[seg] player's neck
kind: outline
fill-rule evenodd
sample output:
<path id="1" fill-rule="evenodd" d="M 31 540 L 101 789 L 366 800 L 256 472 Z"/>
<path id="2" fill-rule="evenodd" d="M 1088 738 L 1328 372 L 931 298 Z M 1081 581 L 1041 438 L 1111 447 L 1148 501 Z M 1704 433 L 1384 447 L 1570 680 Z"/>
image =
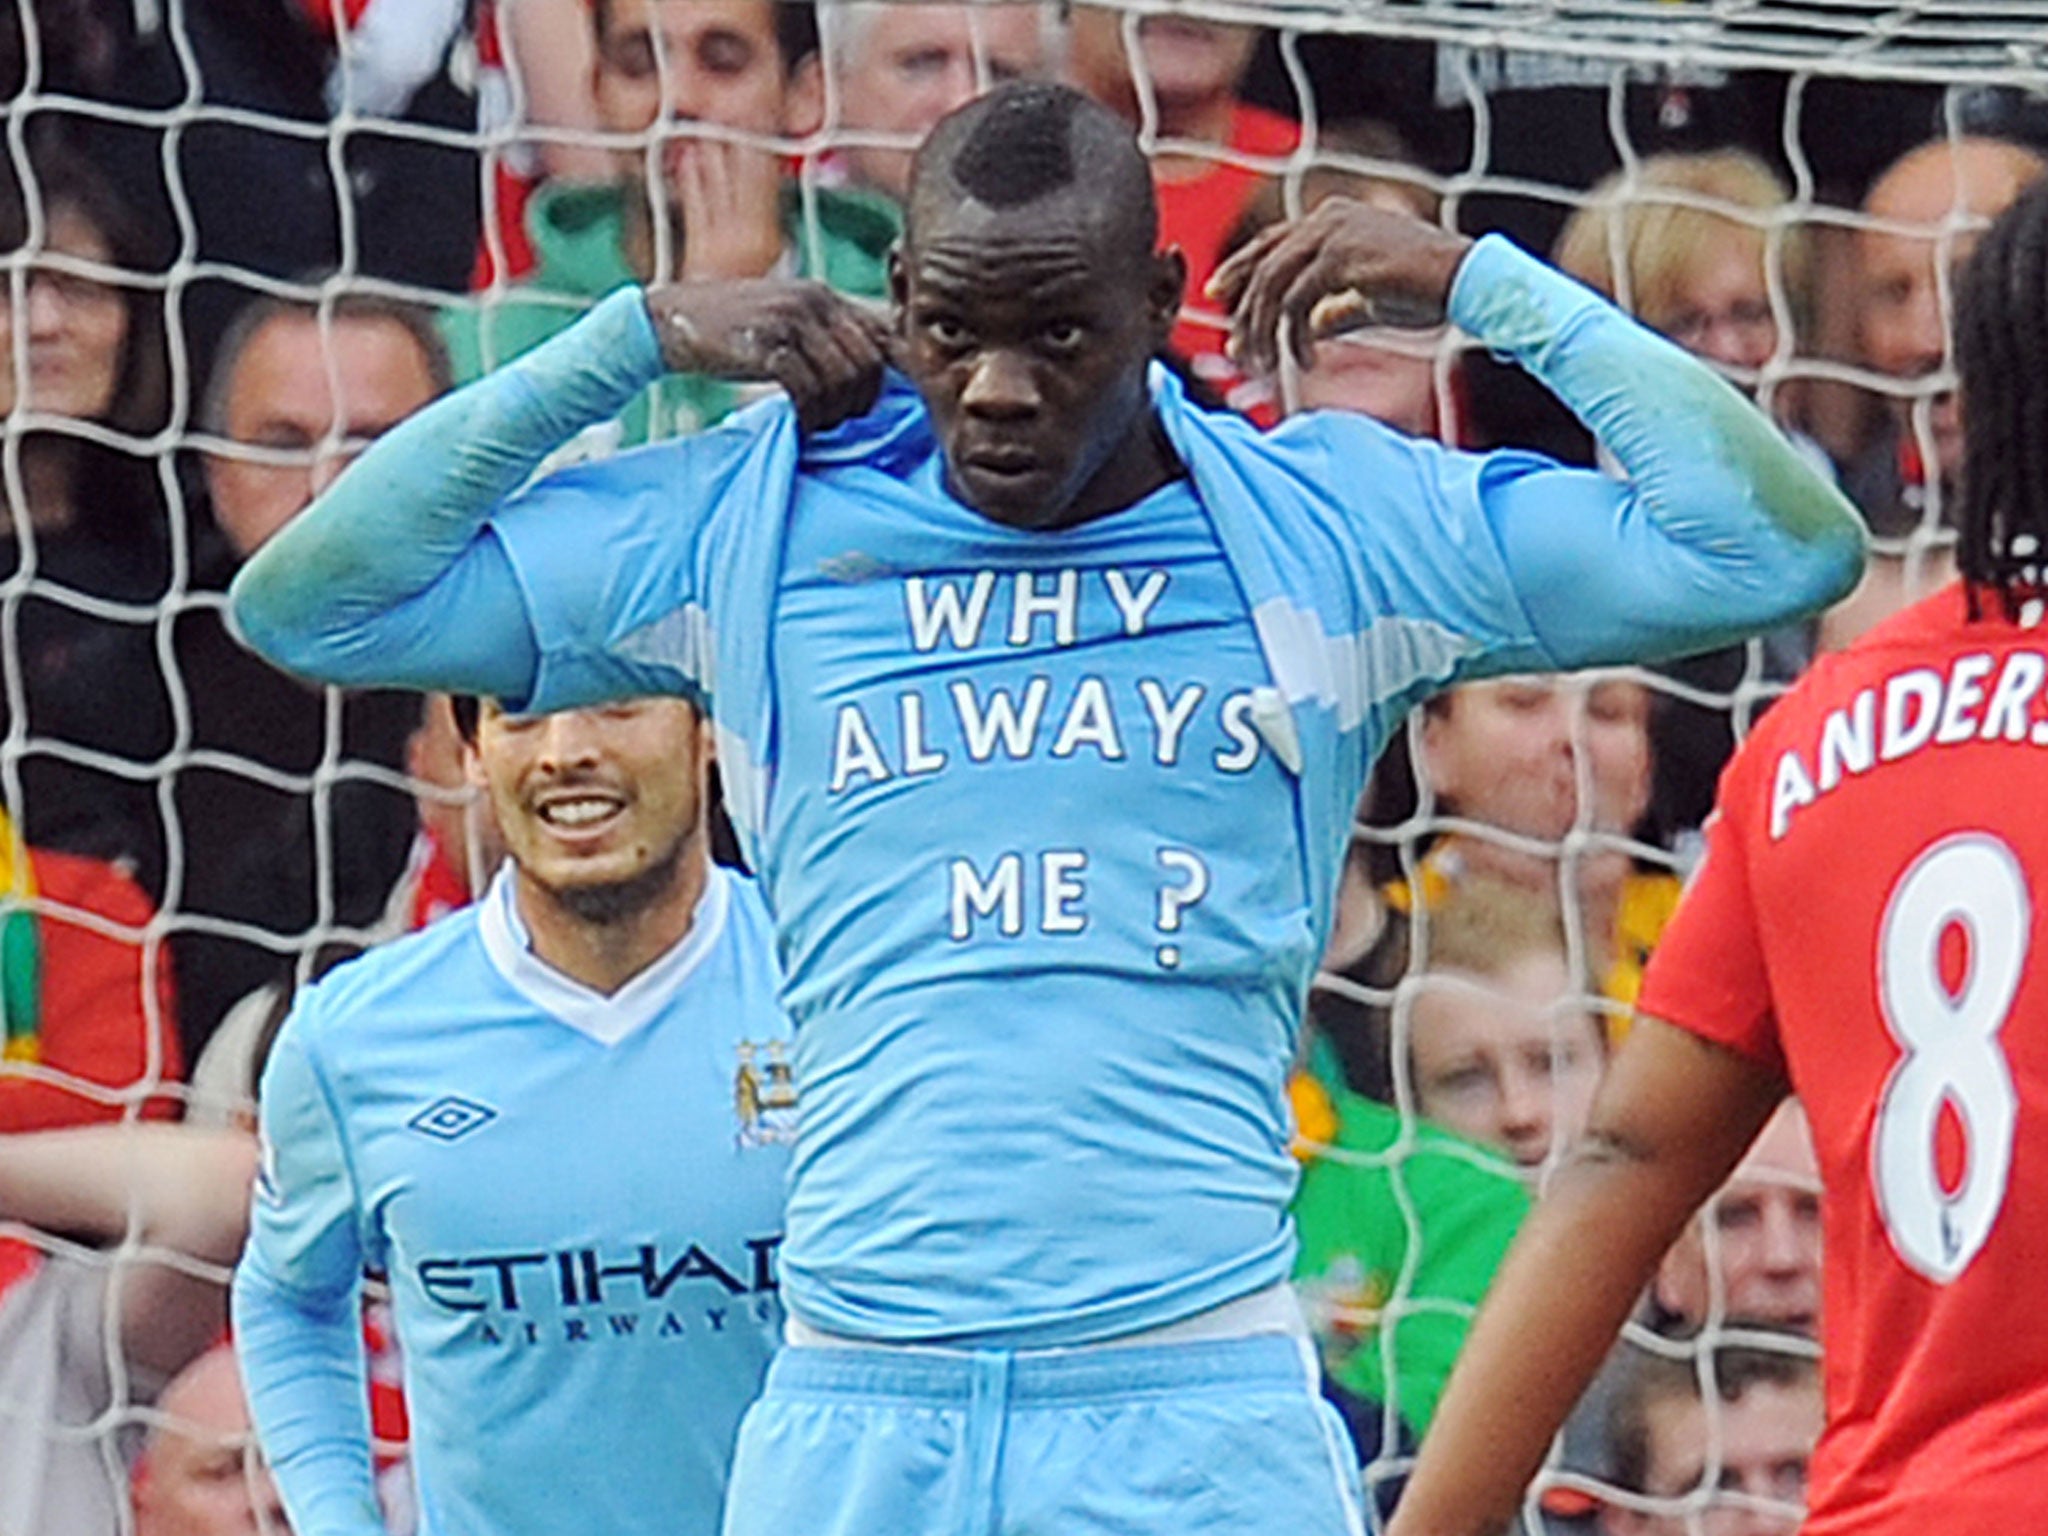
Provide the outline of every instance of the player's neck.
<path id="1" fill-rule="evenodd" d="M 1082 489 L 1065 516 L 1052 526 L 1072 527 L 1130 507 L 1186 474 L 1186 469 L 1173 448 L 1155 411 L 1148 408 L 1125 442 Z"/>
<path id="2" fill-rule="evenodd" d="M 531 952 L 549 967 L 603 995 L 613 995 L 687 936 L 711 874 L 704 839 L 696 836 L 682 848 L 670 878 L 620 911 L 597 918 L 521 874 L 515 883 L 515 901 L 528 933 Z"/>

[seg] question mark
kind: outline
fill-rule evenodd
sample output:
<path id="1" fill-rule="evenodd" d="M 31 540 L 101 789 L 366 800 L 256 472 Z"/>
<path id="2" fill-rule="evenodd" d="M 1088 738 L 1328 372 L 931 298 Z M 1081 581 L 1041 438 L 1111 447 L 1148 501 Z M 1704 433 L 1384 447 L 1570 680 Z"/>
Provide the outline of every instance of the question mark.
<path id="1" fill-rule="evenodd" d="M 1200 857 L 1191 851 L 1175 848 L 1163 848 L 1158 851 L 1158 861 L 1167 871 L 1185 876 L 1181 884 L 1163 886 L 1158 893 L 1158 929 L 1163 933 L 1177 933 L 1180 929 L 1184 910 L 1200 901 L 1208 892 L 1210 881 L 1209 871 Z M 1157 948 L 1156 957 L 1159 964 L 1166 969 L 1178 968 L 1182 953 L 1176 944 L 1162 944 Z"/>

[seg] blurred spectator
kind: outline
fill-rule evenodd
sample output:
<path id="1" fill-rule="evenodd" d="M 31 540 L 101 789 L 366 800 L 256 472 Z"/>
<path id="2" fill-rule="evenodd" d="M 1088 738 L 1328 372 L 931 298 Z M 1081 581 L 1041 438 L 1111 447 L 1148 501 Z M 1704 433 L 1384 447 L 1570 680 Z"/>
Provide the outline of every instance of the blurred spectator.
<path id="1" fill-rule="evenodd" d="M 40 909 L 0 909 L 0 1013 L 4 1013 L 5 1039 L 0 1068 L 0 1134 L 42 1130 L 121 1118 L 133 1103 L 145 1119 L 172 1118 L 179 1102 L 170 1089 L 185 1073 L 169 954 L 160 943 L 143 936 L 156 911 L 142 891 L 122 872 L 104 861 L 20 846 L 4 814 L 0 814 L 0 888 L 16 901 L 36 901 Z"/>
<path id="2" fill-rule="evenodd" d="M 1296 150 L 1301 134 L 1295 121 L 1239 100 L 1238 91 L 1259 35 L 1255 27 L 1204 20 L 1178 13 L 1134 14 L 1100 4 L 1075 5 L 1071 21 L 1069 68 L 1074 84 L 1150 133 L 1160 146 L 1152 161 L 1159 202 L 1160 245 L 1179 248 L 1188 262 L 1188 281 L 1182 317 L 1169 342 L 1173 350 L 1189 361 L 1196 377 L 1213 388 L 1226 388 L 1233 370 L 1222 354 L 1226 335 L 1223 316 L 1202 292 L 1270 170 L 1240 161 L 1282 161 Z M 1127 15 L 1142 53 L 1135 62 L 1126 53 Z"/>
<path id="3" fill-rule="evenodd" d="M 1993 138 L 1941 138 L 1907 152 L 1879 177 L 1864 200 L 1863 211 L 1873 222 L 1857 232 L 1860 359 L 1873 371 L 1897 381 L 1870 441 L 1843 467 L 1843 484 L 1880 540 L 1860 587 L 1820 621 L 1820 647 L 1836 650 L 1917 597 L 1953 578 L 1954 562 L 1945 521 L 1961 452 L 1960 401 L 1945 376 L 1950 368 L 1949 276 L 1966 259 L 1982 231 L 2045 167 L 2039 154 Z M 1907 539 L 1919 527 L 1935 534 L 1937 543 Z"/>
<path id="4" fill-rule="evenodd" d="M 1713 1324 L 1768 1325 L 1810 1336 L 1817 1334 L 1821 1301 L 1821 1237 L 1818 1164 L 1805 1115 L 1796 1100 L 1787 1100 L 1768 1122 L 1738 1168 L 1666 1255 L 1651 1291 L 1661 1331 L 1690 1334 Z"/>
<path id="5" fill-rule="evenodd" d="M 1751 1347 L 1722 1346 L 1700 1361 L 1645 1354 L 1638 1359 L 1614 1402 L 1611 1424 L 1612 1482 L 1636 1499 L 1613 1498 L 1603 1508 L 1602 1523 L 1609 1536 L 1788 1536 L 1800 1525 L 1810 1457 L 1824 1421 L 1818 1364 L 1806 1354 Z M 1712 1385 L 1711 1398 L 1702 1392 L 1702 1367 Z"/>
<path id="6" fill-rule="evenodd" d="M 1648 687 L 1626 677 L 1596 674 L 1572 677 L 1516 677 L 1463 685 L 1427 702 L 1420 736 L 1423 765 L 1439 814 L 1479 825 L 1447 832 L 1434 841 L 1415 869 L 1421 897 L 1434 910 L 1463 879 L 1478 874 L 1575 903 L 1598 991 L 1615 1004 L 1632 1004 L 1640 985 L 1641 971 L 1678 898 L 1678 880 L 1667 872 L 1639 870 L 1625 842 L 1647 810 L 1653 766 L 1649 729 L 1653 699 Z M 1412 909 L 1416 894 L 1404 879 L 1387 888 L 1387 898 L 1398 911 Z M 1566 852 L 1564 840 L 1577 829 L 1589 839 Z M 1581 778 L 1589 794 L 1581 803 Z"/>
<path id="7" fill-rule="evenodd" d="M 204 388 L 216 339 L 250 291 L 229 268 L 282 280 L 309 270 L 332 270 L 452 291 L 462 288 L 474 265 L 479 201 L 475 151 L 453 138 L 476 128 L 475 98 L 462 83 L 455 40 L 462 0 L 152 0 L 19 0 L 0 7 L 0 76 L 26 66 L 19 12 L 33 8 L 41 90 L 61 94 L 51 104 L 89 148 L 91 157 L 155 222 L 191 241 L 189 254 L 201 269 L 179 286 L 177 311 L 192 387 Z M 62 97 L 180 115 L 178 132 L 166 136 L 160 120 L 76 108 Z M 340 132 L 324 133 L 342 104 L 346 76 L 351 115 Z"/>
<path id="8" fill-rule="evenodd" d="M 290 1527 L 274 1481 L 260 1460 L 233 1350 L 221 1343 L 192 1362 L 165 1388 L 156 1405 L 162 1421 L 152 1425 L 133 1473 L 134 1536 L 290 1536 Z"/>
<path id="9" fill-rule="evenodd" d="M 113 1536 L 127 1529 L 125 1468 L 137 1447 L 137 1407 L 149 1404 L 167 1382 L 219 1337 L 227 1321 L 226 1267 L 233 1263 L 244 1240 L 256 1154 L 252 1136 L 178 1126 L 103 1126 L 0 1138 L 0 1219 L 63 1235 L 67 1241 L 47 1249 L 15 1239 L 0 1239 L 0 1530 L 33 1536 Z M 143 1253 L 95 1253 L 132 1240 Z"/>
<path id="10" fill-rule="evenodd" d="M 122 1114 L 122 1093 L 177 1079 L 182 1070 L 168 957 L 142 937 L 155 909 L 135 877 L 155 888 L 163 874 L 163 839 L 150 768 L 171 744 L 168 694 L 154 648 L 155 606 L 169 586 L 167 524 L 153 460 L 138 450 L 164 423 L 167 400 L 161 308 L 147 287 L 120 284 L 153 268 L 157 253 L 127 207 L 86 160 L 59 141 L 38 134 L 30 140 L 29 186 L 0 173 L 0 244 L 20 262 L 0 291 L 0 418 L 19 445 L 19 494 L 0 537 L 3 574 L 34 573 L 2 636 L 19 670 L 27 745 L 10 798 L 22 822 L 0 815 L 0 889 L 18 901 L 40 898 L 42 911 L 0 910 L 0 1002 L 5 1011 L 6 1059 L 115 1091 L 97 1099 L 60 1082 L 9 1074 L 0 1078 L 0 1129 L 38 1129 Z M 43 209 L 39 244 L 30 246 L 29 198 Z M 112 770 L 68 755 L 81 749 L 122 763 Z M 144 1113 L 170 1113 L 172 1101 L 148 1097 Z"/>
<path id="11" fill-rule="evenodd" d="M 1061 28 L 1056 5 L 1040 0 L 984 0 L 980 3 L 902 3 L 898 0 L 843 0 L 822 12 L 828 68 L 838 99 L 837 131 L 858 137 L 835 150 L 833 158 L 851 184 L 879 192 L 900 203 L 906 198 L 912 150 L 942 117 L 997 83 L 1046 75 L 1058 58 Z"/>
<path id="12" fill-rule="evenodd" d="M 1779 220 L 1789 195 L 1774 170 L 1743 149 L 1655 155 L 1602 181 L 1565 225 L 1552 256 L 1561 269 L 1627 306 L 1644 323 L 1718 365 L 1744 390 L 1755 390 L 1765 365 L 1781 352 L 1791 357 L 1809 297 L 1810 248 L 1802 233 Z M 1653 721 L 1657 761 L 1652 802 L 1654 827 L 1664 840 L 1694 832 L 1710 810 L 1720 770 L 1734 749 L 1733 710 L 1726 704 L 1697 704 L 1675 697 L 1664 700 Z M 1803 626 L 1765 637 L 1756 677 L 1745 645 L 1680 660 L 1659 669 L 1700 692 L 1731 698 L 1744 683 L 1786 683 L 1803 668 L 1811 650 L 1811 637 Z M 1818 467 L 1829 468 L 1823 449 L 1797 432 L 1790 434 Z M 1793 330 L 1781 332 L 1779 306 Z"/>
<path id="13" fill-rule="evenodd" d="M 1406 1057 L 1416 1108 L 1425 1118 L 1503 1153 L 1525 1169 L 1540 1166 L 1568 1147 L 1583 1130 L 1607 1060 L 1606 1037 L 1600 1018 L 1585 1006 L 1590 988 L 1570 963 L 1567 937 L 1553 895 L 1476 876 L 1465 880 L 1429 914 L 1421 980 L 1410 1007 Z"/>
<path id="14" fill-rule="evenodd" d="M 1427 968 L 1412 996 L 1404 1059 L 1392 1069 L 1407 1076 L 1422 1125 L 1322 1073 L 1294 1086 L 1295 1103 L 1323 1116 L 1322 1136 L 1313 1137 L 1304 1113 L 1305 1169 L 1294 1209 L 1300 1246 L 1297 1279 L 1330 1383 L 1327 1390 L 1350 1424 L 1363 1459 L 1394 1451 L 1425 1432 L 1475 1309 L 1528 1208 L 1528 1191 L 1507 1165 L 1477 1152 L 1483 1146 L 1525 1169 L 1541 1164 L 1581 1130 L 1606 1059 L 1605 1035 L 1572 971 L 1553 896 L 1477 877 L 1464 882 L 1429 914 Z M 1381 1015 L 1375 1037 L 1384 1051 L 1397 1049 Z"/>
<path id="15" fill-rule="evenodd" d="M 1667 1338 L 1714 1337 L 1714 1331 L 1731 1327 L 1774 1329 L 1808 1339 L 1818 1335 L 1821 1296 L 1821 1238 L 1818 1166 L 1805 1115 L 1796 1100 L 1787 1100 L 1768 1122 L 1738 1168 L 1667 1253 L 1641 1309 L 1642 1323 Z M 1648 1350 L 1624 1335 L 1568 1421 L 1562 1436 L 1564 1466 L 1612 1476 L 1604 1443 L 1629 1377 L 1650 1355 Z M 1569 1510 L 1575 1503 L 1566 1489 L 1553 1489 L 1545 1506 Z"/>
<path id="16" fill-rule="evenodd" d="M 412 305 L 364 293 L 342 293 L 324 302 L 259 298 L 238 314 L 224 344 L 219 373 L 201 408 L 201 430 L 224 442 L 205 461 L 211 511 L 237 562 L 254 552 L 323 490 L 361 447 L 451 386 L 450 362 L 430 319 Z"/>
<path id="17" fill-rule="evenodd" d="M 1455 441 L 1454 414 L 1442 399 L 1437 362 L 1446 332 L 1375 328 L 1350 332 L 1315 344 L 1313 366 L 1296 380 L 1296 403 L 1300 409 L 1341 409 L 1367 415 L 1408 434 Z M 1305 215 L 1331 196 L 1344 196 L 1435 223 L 1441 204 L 1398 132 L 1372 119 L 1325 125 L 1318 134 L 1316 159 L 1298 176 L 1269 181 L 1258 190 L 1225 247 L 1225 256 L 1291 214 L 1290 207 Z M 1277 381 L 1248 379 L 1205 360 L 1205 371 L 1213 368 L 1227 403 L 1268 426 L 1278 419 Z M 1344 162 L 1379 162 L 1385 169 L 1363 169 Z M 1446 388 L 1453 376 L 1444 370 Z"/>
<path id="18" fill-rule="evenodd" d="M 477 0 L 475 29 L 479 70 L 478 101 L 479 130 L 486 136 L 487 215 L 473 288 L 525 277 L 536 260 L 526 228 L 527 208 L 534 190 L 547 178 L 586 182 L 609 179 L 612 157 L 594 138 L 600 127 L 593 90 L 595 55 L 587 0 Z M 493 135 L 507 135 L 507 142 L 492 143 Z"/>
<path id="19" fill-rule="evenodd" d="M 1552 255 L 1560 268 L 1625 305 L 1646 324 L 1696 354 L 1720 363 L 1738 382 L 1750 386 L 1783 339 L 1772 297 L 1774 281 L 1795 324 L 1803 310 L 1807 285 L 1806 246 L 1796 230 L 1779 226 L 1773 217 L 1788 201 L 1776 172 L 1745 150 L 1723 150 L 1656 155 L 1602 181 L 1564 226 Z"/>
<path id="20" fill-rule="evenodd" d="M 599 185 L 547 184 L 531 200 L 528 223 L 537 259 L 530 282 L 479 297 L 448 314 L 447 332 L 458 379 L 467 380 L 555 334 L 598 298 L 633 281 L 757 277 L 773 272 L 817 277 L 850 294 L 879 298 L 886 292 L 887 257 L 901 226 L 893 202 L 852 188 L 801 190 L 776 152 L 754 140 L 804 137 L 819 129 L 823 107 L 814 12 L 809 4 L 780 0 L 596 0 L 591 13 L 596 54 L 595 99 L 603 128 L 640 141 L 617 156 L 615 180 Z M 613 424 L 595 431 L 588 447 L 699 428 L 720 418 L 740 397 L 729 383 L 671 375 Z"/>
<path id="21" fill-rule="evenodd" d="M 400 781 L 419 700 L 397 692 L 330 693 L 280 673 L 229 637 L 218 598 L 239 563 L 298 513 L 363 444 L 441 393 L 450 382 L 447 358 L 436 329 L 419 310 L 382 297 L 344 293 L 324 306 L 265 297 L 242 312 L 223 339 L 219 370 L 202 406 L 202 426 L 213 442 L 204 462 L 208 500 L 221 545 L 196 563 L 195 580 L 211 599 L 182 614 L 174 635 L 190 711 L 192 752 L 177 769 L 175 803 L 185 856 L 180 912 L 251 929 L 245 937 L 186 928 L 176 935 L 187 1052 L 193 1059 L 228 1007 L 290 964 L 317 925 L 365 931 L 377 926 L 404 867 L 414 827 L 413 800 Z"/>
<path id="22" fill-rule="evenodd" d="M 29 186 L 0 170 L 0 246 L 20 263 L 0 294 L 0 336 L 7 358 L 0 370 L 0 417 L 19 444 L 19 504 L 8 490 L 10 520 L 0 532 L 0 576 L 32 570 L 34 581 L 10 615 L 6 640 L 18 656 L 29 746 L 19 765 L 22 831 L 30 843 L 125 863 L 153 893 L 162 887 L 163 831 L 148 767 L 171 746 L 169 694 L 155 648 L 156 605 L 170 588 L 168 520 L 156 462 L 143 448 L 167 418 L 167 369 L 160 302 L 147 285 L 158 254 L 132 213 L 90 163 L 57 140 L 43 139 L 31 148 Z M 65 749 L 91 751 L 127 764 L 120 772 L 58 754 Z M 42 208 L 42 229 L 31 232 L 30 205 Z"/>
<path id="23" fill-rule="evenodd" d="M 1305 1165 L 1293 1209 L 1299 1246 L 1294 1279 L 1325 1370 L 1325 1393 L 1344 1415 L 1362 1464 L 1412 1447 L 1426 1430 L 1472 1317 L 1530 1203 L 1529 1189 L 1508 1164 L 1460 1137 L 1343 1086 L 1314 1086 L 1315 1098 L 1330 1119 L 1325 1134 L 1301 1148 Z"/>

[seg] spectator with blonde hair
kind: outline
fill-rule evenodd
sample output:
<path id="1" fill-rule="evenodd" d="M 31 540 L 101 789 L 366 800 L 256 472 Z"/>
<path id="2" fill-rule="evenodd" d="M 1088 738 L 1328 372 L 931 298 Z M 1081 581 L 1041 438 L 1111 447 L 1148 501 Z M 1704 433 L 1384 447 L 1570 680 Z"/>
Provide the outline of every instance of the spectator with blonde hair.
<path id="1" fill-rule="evenodd" d="M 1777 218 L 1789 198 L 1776 172 L 1745 150 L 1654 155 L 1601 181 L 1563 229 L 1553 253 L 1557 266 L 1610 297 L 1687 350 L 1724 365 L 1748 383 L 1781 347 L 1781 318 L 1797 321 L 1804 308 L 1808 270 L 1808 248 L 1799 231 Z M 1783 311 L 1773 301 L 1773 287 L 1783 296 Z"/>

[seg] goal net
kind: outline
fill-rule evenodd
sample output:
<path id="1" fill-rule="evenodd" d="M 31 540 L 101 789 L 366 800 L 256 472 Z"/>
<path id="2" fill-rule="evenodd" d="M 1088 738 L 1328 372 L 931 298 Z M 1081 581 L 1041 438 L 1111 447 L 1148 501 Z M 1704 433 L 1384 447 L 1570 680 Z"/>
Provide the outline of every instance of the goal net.
<path id="1" fill-rule="evenodd" d="M 720 89 L 719 60 L 658 18 L 695 0 L 612 0 L 604 39 L 587 0 L 1 0 L 0 476 L 9 515 L 0 539 L 0 1013 L 0 1157 L 41 1128 L 176 1118 L 245 1125 L 260 1055 L 297 981 L 465 899 L 491 858 L 444 712 L 409 696 L 311 690 L 249 657 L 226 625 L 224 590 L 236 567 L 372 436 L 439 391 L 529 347 L 620 281 L 800 271 L 880 303 L 907 153 L 937 113 L 998 78 L 1064 73 L 1130 117 L 1155 161 L 1168 230 L 1201 276 L 1264 224 L 1349 194 L 1475 234 L 1496 229 L 1557 260 L 1748 388 L 1863 507 L 1879 554 L 1863 591 L 1834 615 L 1692 663 L 1468 690 L 1419 713 L 1370 786 L 1294 1086 L 1304 1166 L 1302 1292 L 1379 1508 L 1397 1493 L 1475 1303 L 1538 1178 L 1570 1138 L 1698 843 L 1717 771 L 1754 716 L 1814 656 L 1947 578 L 1954 450 L 1949 335 L 1954 266 L 1992 210 L 1993 185 L 2048 149 L 2048 15 L 2032 0 L 1236 0 L 766 5 L 758 37 L 734 0 L 736 36 L 789 54 L 748 101 Z M 1530 1528 L 1585 1529 L 1602 1499 L 1695 1522 L 1721 1499 L 1735 1377 L 1812 1391 L 1811 1160 L 1792 1127 L 1674 1260 L 1529 1505 Z M 122 1339 L 127 1279 L 168 1266 L 223 1280 L 222 1262 L 165 1248 L 147 1180 L 63 1221 L 0 1204 L 0 1533 L 131 1528 L 134 1455 L 175 1427 Z M 1252 377 L 1223 348 L 1224 319 L 1192 296 L 1173 341 L 1188 387 L 1269 424 L 1298 409 L 1352 409 L 1468 448 L 1524 447 L 1597 464 L 1600 450 L 1538 387 L 1448 333 L 1363 331 L 1319 343 L 1314 367 Z M 1611 1429 L 1672 1383 L 1663 1360 L 1704 1393 L 1706 1477 L 1664 1487 Z M 571 447 L 578 456 L 708 426 L 747 392 L 680 381 Z M 1750 1219 L 1794 1222 L 1799 1274 L 1752 1289 Z"/>

